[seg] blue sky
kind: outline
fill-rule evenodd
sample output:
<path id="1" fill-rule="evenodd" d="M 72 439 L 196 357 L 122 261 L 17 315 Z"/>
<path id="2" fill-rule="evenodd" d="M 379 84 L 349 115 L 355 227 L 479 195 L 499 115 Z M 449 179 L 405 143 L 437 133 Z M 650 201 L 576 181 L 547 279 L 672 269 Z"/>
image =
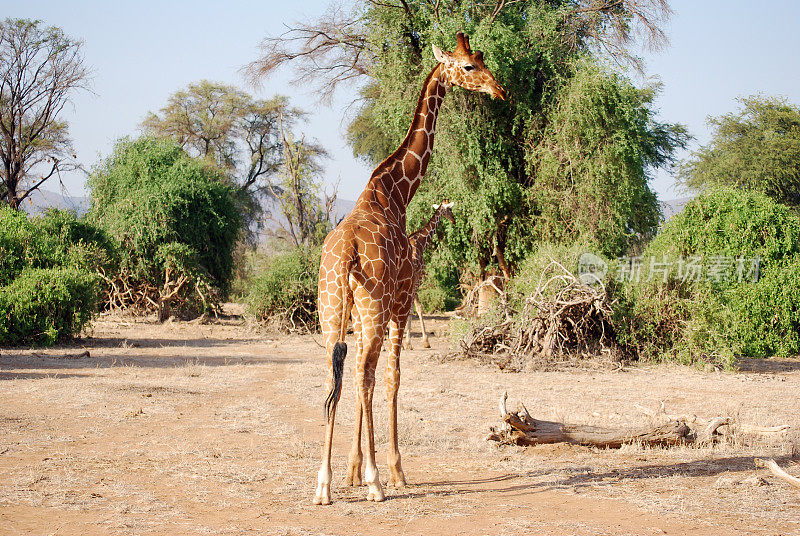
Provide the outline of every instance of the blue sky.
<path id="1" fill-rule="evenodd" d="M 170 94 L 194 81 L 206 79 L 238 85 L 264 98 L 279 93 L 289 95 L 293 104 L 312 113 L 303 129 L 308 136 L 317 138 L 333 157 L 326 163 L 326 182 L 340 181 L 340 197 L 355 199 L 369 176 L 370 169 L 352 157 L 350 149 L 343 143 L 344 117 L 354 90 L 340 91 L 330 108 L 319 105 L 307 89 L 287 85 L 288 76 L 280 74 L 266 81 L 260 89 L 247 88 L 239 69 L 257 56 L 257 45 L 264 36 L 280 34 L 286 24 L 323 13 L 330 0 L 307 0 L 300 2 L 139 1 L 135 2 L 27 0 L 23 2 L 0 0 L 3 16 L 41 19 L 47 24 L 62 27 L 70 36 L 83 39 L 86 64 L 93 70 L 92 94 L 78 94 L 66 115 L 79 159 L 87 168 L 109 153 L 116 138 L 135 134 L 146 112 L 161 109 Z M 676 13 L 666 28 L 672 44 L 658 54 L 644 54 L 647 65 L 645 77 L 633 76 L 638 85 L 655 76 L 664 84 L 657 103 L 662 121 L 685 123 L 700 144 L 710 138 L 705 120 L 708 115 L 718 115 L 735 110 L 737 96 L 759 93 L 785 96 L 800 105 L 800 31 L 800 2 L 772 0 L 762 3 L 738 1 L 672 1 Z M 651 185 L 663 200 L 681 196 L 671 176 L 661 171 Z M 84 195 L 82 174 L 65 177 L 66 191 L 73 195 Z M 52 181 L 45 188 L 59 190 Z"/>

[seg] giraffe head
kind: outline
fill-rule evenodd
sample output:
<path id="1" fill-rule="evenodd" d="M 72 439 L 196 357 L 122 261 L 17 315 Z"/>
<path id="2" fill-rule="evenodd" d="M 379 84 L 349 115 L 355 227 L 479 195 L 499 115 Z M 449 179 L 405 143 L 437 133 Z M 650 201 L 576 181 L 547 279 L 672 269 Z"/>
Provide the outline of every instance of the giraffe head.
<path id="1" fill-rule="evenodd" d="M 443 51 L 433 44 L 434 57 L 443 65 L 444 80 L 449 84 L 456 85 L 468 90 L 486 93 L 495 98 L 505 99 L 508 93 L 499 85 L 483 62 L 483 55 L 481 51 L 472 52 L 469 45 L 469 37 L 461 32 L 456 34 L 457 42 L 456 49 L 452 52 Z"/>
<path id="2" fill-rule="evenodd" d="M 454 204 L 453 202 L 449 202 L 444 199 L 441 205 L 433 205 L 434 210 L 439 211 L 442 217 L 447 219 L 453 224 L 455 224 L 455 219 L 452 210 L 451 210 Z"/>

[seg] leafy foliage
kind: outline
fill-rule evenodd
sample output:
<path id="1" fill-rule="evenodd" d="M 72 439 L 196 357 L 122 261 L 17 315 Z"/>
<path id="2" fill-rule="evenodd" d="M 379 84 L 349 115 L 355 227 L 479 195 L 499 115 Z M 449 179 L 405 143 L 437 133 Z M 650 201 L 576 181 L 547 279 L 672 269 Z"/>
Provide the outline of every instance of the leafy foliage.
<path id="1" fill-rule="evenodd" d="M 668 358 L 688 362 L 714 360 L 729 366 L 737 355 L 756 357 L 793 355 L 800 351 L 800 306 L 796 300 L 800 290 L 800 281 L 797 277 L 797 263 L 800 258 L 800 216 L 762 194 L 721 187 L 700 196 L 669 221 L 663 230 L 641 255 L 645 259 L 654 258 L 674 265 L 693 256 L 702 259 L 707 271 L 696 278 L 681 277 L 674 271 L 666 281 L 662 279 L 627 283 L 619 292 L 620 341 L 642 357 L 656 359 Z M 759 259 L 759 280 L 754 282 L 751 271 L 753 259 Z M 740 265 L 739 258 L 749 263 Z"/>
<path id="2" fill-rule="evenodd" d="M 29 218 L 24 212 L 0 206 L 0 344 L 8 345 L 27 344 L 49 345 L 79 333 L 97 311 L 100 280 L 94 271 L 102 268 L 113 269 L 116 251 L 103 232 L 70 212 L 53 210 L 38 218 Z"/>
<path id="3" fill-rule="evenodd" d="M 234 189 L 226 181 L 223 173 L 210 163 L 190 157 L 171 140 L 143 137 L 135 140 L 125 139 L 118 142 L 112 155 L 95 167 L 88 182 L 92 199 L 89 216 L 119 244 L 120 269 L 117 275 L 121 286 L 128 290 L 136 288 L 134 301 L 146 309 L 151 305 L 178 298 L 187 315 L 214 306 L 219 298 L 228 292 L 233 270 L 233 250 L 241 229 L 241 217 L 236 204 Z M 119 305 L 132 305 L 124 301 Z"/>
<path id="4" fill-rule="evenodd" d="M 56 268 L 42 269 L 30 268 L 22 271 L 9 285 L 0 287 L 0 344 L 7 345 L 29 344 L 50 345 L 78 334 L 91 319 L 98 308 L 100 277 L 83 270 L 68 268 Z"/>
<path id="5" fill-rule="evenodd" d="M 532 148 L 529 160 L 529 174 L 534 177 L 530 194 L 532 203 L 536 208 L 536 222 L 531 231 L 543 239 L 571 242 L 581 237 L 591 237 L 607 255 L 617 255 L 655 235 L 660 216 L 657 198 L 648 186 L 648 170 L 670 162 L 673 149 L 681 144 L 686 135 L 682 127 L 661 124 L 654 121 L 651 107 L 656 88 L 637 89 L 621 76 L 606 72 L 594 63 L 584 60 L 576 65 L 574 74 L 556 94 L 553 110 L 548 114 L 548 122 L 538 143 Z"/>
<path id="6" fill-rule="evenodd" d="M 654 234 L 660 217 L 655 196 L 648 186 L 649 169 L 670 164 L 673 150 L 688 139 L 682 126 L 656 122 L 652 102 L 657 88 L 637 89 L 622 75 L 612 73 L 591 55 L 590 36 L 576 42 L 570 31 L 578 27 L 597 35 L 610 14 L 599 9 L 590 21 L 574 11 L 574 2 L 533 2 L 504 5 L 501 9 L 472 3 L 441 2 L 435 13 L 427 3 L 409 2 L 406 10 L 373 3 L 363 9 L 362 20 L 371 50 L 381 50 L 369 63 L 370 81 L 362 92 L 364 106 L 347 131 L 357 155 L 375 162 L 385 157 L 405 135 L 421 82 L 435 63 L 429 45 L 434 44 L 450 49 L 453 34 L 462 28 L 483 51 L 489 68 L 513 97 L 507 102 L 499 102 L 455 88 L 445 102 L 438 119 L 435 154 L 428 169 L 429 179 L 424 181 L 409 209 L 409 229 L 425 220 L 425 207 L 444 196 L 456 202 L 461 214 L 454 229 L 448 231 L 447 247 L 432 253 L 430 265 L 445 264 L 460 266 L 480 277 L 493 267 L 514 269 L 540 241 L 573 241 L 584 235 L 600 245 L 604 253 L 614 256 Z"/>
<path id="7" fill-rule="evenodd" d="M 245 299 L 249 312 L 259 321 L 278 325 L 280 328 L 292 330 L 316 330 L 318 325 L 317 314 L 317 291 L 321 249 L 317 248 L 309 250 L 302 248 L 295 248 L 289 252 L 278 255 L 271 259 L 267 266 L 251 280 L 248 293 Z"/>
<path id="8" fill-rule="evenodd" d="M 39 218 L 29 218 L 24 212 L 5 207 L 0 207 L 0 286 L 9 285 L 25 268 L 46 268 L 67 267 L 92 272 L 99 269 L 114 270 L 116 258 L 116 251 L 111 241 L 104 232 L 87 221 L 80 219 L 72 212 L 51 209 Z"/>
<path id="9" fill-rule="evenodd" d="M 721 185 L 726 185 L 763 192 L 779 202 L 795 206 L 800 205 L 800 107 L 789 103 L 786 99 L 761 96 L 752 96 L 738 99 L 741 105 L 739 111 L 717 117 L 709 117 L 708 122 L 714 131 L 710 142 L 694 154 L 692 158 L 681 165 L 679 177 L 690 188 L 701 191 Z"/>

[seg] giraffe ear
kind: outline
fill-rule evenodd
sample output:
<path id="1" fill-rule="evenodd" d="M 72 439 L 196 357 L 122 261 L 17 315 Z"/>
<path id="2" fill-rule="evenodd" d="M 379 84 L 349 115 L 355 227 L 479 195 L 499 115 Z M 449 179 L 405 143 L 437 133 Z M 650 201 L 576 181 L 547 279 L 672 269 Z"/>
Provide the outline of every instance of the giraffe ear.
<path id="1" fill-rule="evenodd" d="M 452 62 L 452 56 L 450 53 L 443 51 L 433 43 L 432 47 L 434 55 L 437 61 L 441 63 L 448 63 Z"/>
<path id="2" fill-rule="evenodd" d="M 454 202 L 448 202 L 450 203 L 445 203 L 443 204 L 443 208 L 448 209 L 452 208 L 454 204 Z"/>
<path id="3" fill-rule="evenodd" d="M 440 206 L 441 205 L 435 204 L 431 206 L 435 209 L 433 210 L 438 210 Z"/>

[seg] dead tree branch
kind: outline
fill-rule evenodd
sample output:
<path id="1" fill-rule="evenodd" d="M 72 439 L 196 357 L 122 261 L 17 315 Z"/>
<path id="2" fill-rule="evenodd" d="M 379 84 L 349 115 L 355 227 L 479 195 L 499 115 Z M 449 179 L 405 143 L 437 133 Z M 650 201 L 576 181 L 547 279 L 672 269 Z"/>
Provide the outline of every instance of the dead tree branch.
<path id="1" fill-rule="evenodd" d="M 514 444 L 523 446 L 556 443 L 565 443 L 602 448 L 618 448 L 626 444 L 637 444 L 647 446 L 670 446 L 684 444 L 709 445 L 723 438 L 720 428 L 734 425 L 734 420 L 728 417 L 717 417 L 701 424 L 697 421 L 688 422 L 683 418 L 671 418 L 646 428 L 635 430 L 619 430 L 586 425 L 575 425 L 552 421 L 539 420 L 532 417 L 523 404 L 516 413 L 510 412 L 506 409 L 507 392 L 500 399 L 499 408 L 503 425 L 499 427 L 491 427 L 491 432 L 486 439 L 506 444 Z"/>

